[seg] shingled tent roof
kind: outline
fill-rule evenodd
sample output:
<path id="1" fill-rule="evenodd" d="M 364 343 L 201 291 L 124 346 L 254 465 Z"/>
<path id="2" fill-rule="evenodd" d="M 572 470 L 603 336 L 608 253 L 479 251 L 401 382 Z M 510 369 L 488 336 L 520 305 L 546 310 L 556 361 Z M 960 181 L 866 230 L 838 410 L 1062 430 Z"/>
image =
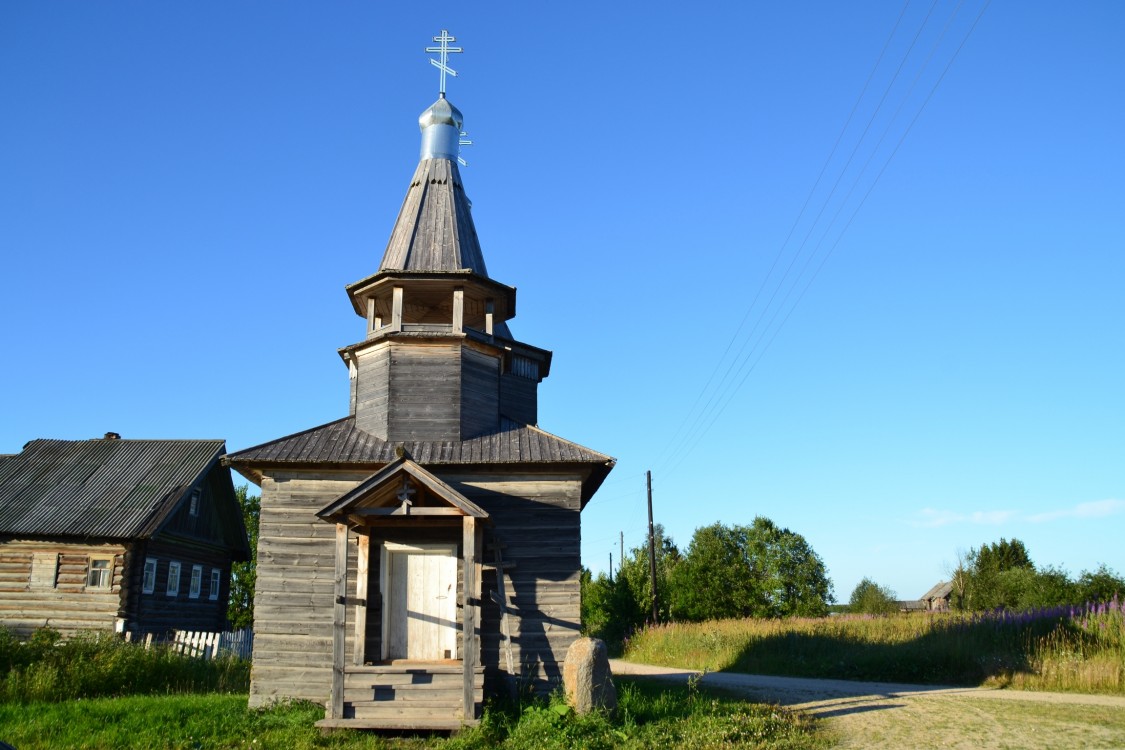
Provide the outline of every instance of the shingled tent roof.
<path id="1" fill-rule="evenodd" d="M 484 278 L 489 278 L 470 210 L 470 203 L 464 191 L 457 164 L 450 159 L 421 159 L 416 169 L 378 271 L 445 272 L 471 271 Z"/>
<path id="2" fill-rule="evenodd" d="M 223 440 L 149 440 L 99 439 L 78 441 L 41 439 L 29 441 L 21 453 L 0 460 L 0 534 L 14 536 L 61 536 L 120 539 L 147 538 L 153 534 L 196 480 L 218 462 L 226 448 Z"/>
<path id="3" fill-rule="evenodd" d="M 424 466 L 501 464 L 592 465 L 592 470 L 583 487 L 583 501 L 588 500 L 604 480 L 615 463 L 615 459 L 531 426 L 503 418 L 497 431 L 465 440 L 392 442 L 383 440 L 355 426 L 354 417 L 348 417 L 228 455 L 223 461 L 251 480 L 260 483 L 262 476 L 261 468 L 316 465 L 328 468 L 377 468 L 396 460 L 398 447 L 414 461 Z"/>

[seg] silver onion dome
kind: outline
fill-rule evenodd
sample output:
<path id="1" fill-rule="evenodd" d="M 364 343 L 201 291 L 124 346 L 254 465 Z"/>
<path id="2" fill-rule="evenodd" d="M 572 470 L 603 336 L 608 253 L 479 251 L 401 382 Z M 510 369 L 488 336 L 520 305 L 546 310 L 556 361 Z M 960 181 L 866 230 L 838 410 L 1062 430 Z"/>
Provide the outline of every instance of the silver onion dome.
<path id="1" fill-rule="evenodd" d="M 459 153 L 459 142 L 463 119 L 462 113 L 443 96 L 419 116 L 419 126 L 422 133 L 422 139 L 420 159 L 442 158 L 456 160 Z"/>

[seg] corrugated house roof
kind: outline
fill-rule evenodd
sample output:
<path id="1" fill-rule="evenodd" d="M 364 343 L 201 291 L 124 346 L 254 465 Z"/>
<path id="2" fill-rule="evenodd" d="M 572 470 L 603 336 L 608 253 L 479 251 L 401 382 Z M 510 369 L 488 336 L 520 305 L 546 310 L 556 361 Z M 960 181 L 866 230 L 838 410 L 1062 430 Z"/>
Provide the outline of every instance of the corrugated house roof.
<path id="1" fill-rule="evenodd" d="M 593 464 L 594 468 L 585 487 L 587 498 L 592 495 L 615 463 L 615 459 L 531 426 L 503 418 L 497 431 L 462 441 L 385 441 L 355 426 L 354 417 L 348 417 L 228 455 L 223 462 L 257 483 L 261 480 L 260 467 L 275 466 L 319 465 L 342 468 L 355 467 L 378 467 L 396 460 L 398 446 L 414 461 L 423 466 L 448 465 L 517 464 Z"/>
<path id="2" fill-rule="evenodd" d="M 63 536 L 122 539 L 148 537 L 157 529 L 159 522 L 197 478 L 224 455 L 225 443 L 221 440 L 149 440 L 99 439 L 78 441 L 39 439 L 30 441 L 19 454 L 0 461 L 0 534 L 18 536 Z"/>

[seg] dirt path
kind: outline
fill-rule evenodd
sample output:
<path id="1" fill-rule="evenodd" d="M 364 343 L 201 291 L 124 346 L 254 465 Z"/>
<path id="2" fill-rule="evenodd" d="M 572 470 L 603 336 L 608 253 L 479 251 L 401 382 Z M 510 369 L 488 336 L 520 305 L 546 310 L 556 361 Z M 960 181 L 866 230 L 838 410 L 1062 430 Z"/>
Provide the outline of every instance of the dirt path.
<path id="1" fill-rule="evenodd" d="M 1125 748 L 1125 697 L 877 683 L 708 672 L 702 677 L 701 684 L 796 709 L 824 720 L 828 730 L 837 736 L 839 748 L 978 748 L 992 750 L 1007 748 Z M 699 672 L 612 660 L 613 673 L 682 682 Z"/>

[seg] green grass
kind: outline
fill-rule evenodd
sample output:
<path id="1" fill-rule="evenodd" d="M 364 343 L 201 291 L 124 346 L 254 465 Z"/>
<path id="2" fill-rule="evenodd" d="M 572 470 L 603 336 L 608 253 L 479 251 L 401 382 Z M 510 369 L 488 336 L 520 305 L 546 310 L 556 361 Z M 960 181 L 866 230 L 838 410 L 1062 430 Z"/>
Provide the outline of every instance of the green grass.
<path id="1" fill-rule="evenodd" d="M 732 620 L 690 624 L 670 624 L 649 628 L 633 637 L 626 646 L 626 660 L 704 670 L 910 683 L 1008 686 L 1023 689 L 1125 694 L 1125 628 L 1120 608 L 1077 616 L 1037 613 L 977 615 L 907 615 L 775 620 Z"/>
<path id="2" fill-rule="evenodd" d="M 42 630 L 25 643 L 0 630 L 0 738 L 23 750 L 39 748 L 93 749 L 166 748 L 174 749 L 233 748 L 440 748 L 448 750 L 610 748 L 727 748 L 750 747 L 783 750 L 819 750 L 827 741 L 808 719 L 775 708 L 702 693 L 696 684 L 673 688 L 640 681 L 618 681 L 619 709 L 613 717 L 597 713 L 578 717 L 562 702 L 530 699 L 521 704 L 490 703 L 479 726 L 452 736 L 390 737 L 346 729 L 324 734 L 313 725 L 324 716 L 323 706 L 299 702 L 256 711 L 248 708 L 248 663 L 231 660 L 208 661 L 188 658 L 160 648 L 149 649 L 105 636 L 60 641 L 56 633 Z"/>
<path id="3" fill-rule="evenodd" d="M 159 647 L 145 650 L 140 644 L 127 643 L 107 634 L 84 636 L 61 642 L 57 633 L 47 630 L 38 631 L 26 642 L 17 639 L 5 630 L 0 629 L 0 701 L 21 703 L 70 700 L 83 698 L 145 694 L 220 692 L 246 692 L 249 688 L 249 662 L 233 659 L 202 660 L 189 657 Z"/>
<path id="4" fill-rule="evenodd" d="M 773 707 L 754 705 L 735 699 L 714 696 L 690 687 L 669 687 L 644 681 L 619 681 L 620 709 L 614 720 L 598 714 L 579 718 L 556 703 L 532 702 L 519 709 L 490 706 L 480 726 L 454 736 L 392 737 L 341 729 L 324 736 L 313 724 L 324 715 L 321 706 L 306 703 L 278 706 L 265 710 L 247 709 L 247 695 L 195 695 L 139 696 L 46 703 L 0 705 L 0 737 L 22 750 L 71 747 L 77 750 L 149 748 L 192 749 L 201 748 L 342 748 L 435 748 L 453 750 L 529 750 L 623 748 L 766 748 L 772 750 L 822 750 L 829 744 L 809 720 Z"/>

